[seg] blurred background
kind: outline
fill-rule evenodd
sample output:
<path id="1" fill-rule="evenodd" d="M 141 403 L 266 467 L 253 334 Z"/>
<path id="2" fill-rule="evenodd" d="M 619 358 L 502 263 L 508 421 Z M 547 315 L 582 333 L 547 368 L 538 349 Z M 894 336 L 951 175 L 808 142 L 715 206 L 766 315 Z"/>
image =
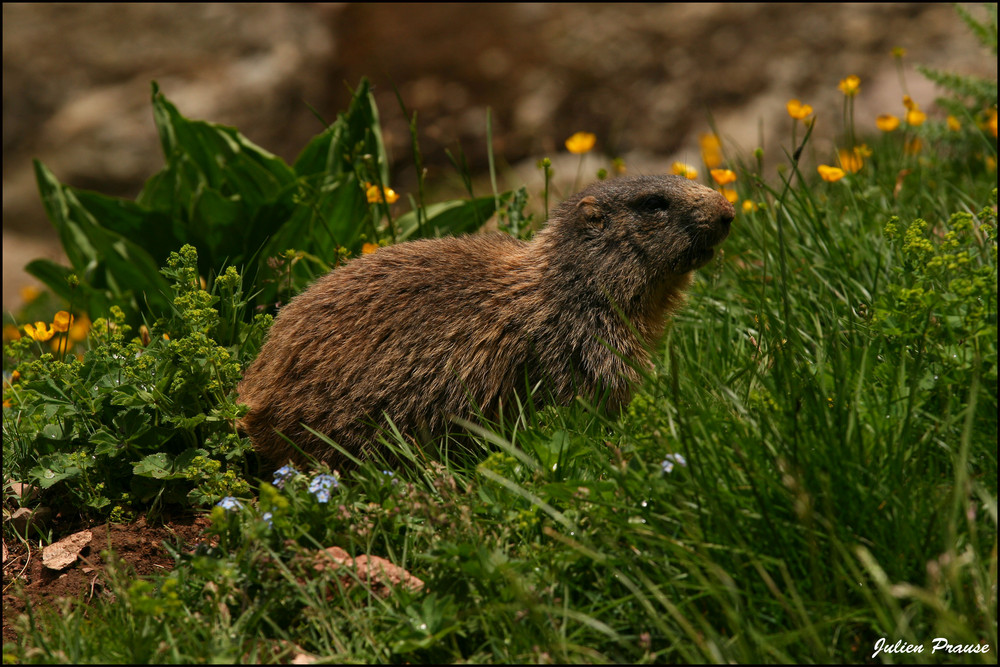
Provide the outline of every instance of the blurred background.
<path id="1" fill-rule="evenodd" d="M 826 158 L 842 125 L 839 80 L 852 73 L 863 81 L 854 112 L 859 132 L 874 132 L 878 113 L 902 114 L 902 90 L 892 48 L 905 47 L 904 75 L 910 95 L 933 115 L 935 88 L 913 68 L 918 64 L 996 78 L 996 62 L 976 41 L 950 5 L 938 4 L 359 4 L 3 4 L 3 309 L 16 310 L 24 286 L 39 284 L 21 270 L 35 257 L 61 258 L 58 242 L 39 200 L 30 160 L 41 159 L 63 183 L 132 199 L 163 162 L 150 107 L 150 82 L 154 79 L 185 116 L 236 126 L 248 139 L 290 161 L 323 126 L 313 110 L 330 122 L 345 106 L 362 75 L 373 81 L 393 170 L 392 187 L 403 194 L 415 184 L 407 121 L 396 100 L 396 89 L 410 111 L 417 111 L 419 136 L 430 186 L 461 194 L 444 150 L 464 151 L 473 174 L 487 174 L 486 110 L 491 108 L 494 150 L 507 187 L 528 184 L 532 196 L 541 190 L 538 158 L 552 157 L 558 194 L 569 194 L 580 158 L 567 154 L 562 141 L 578 130 L 597 134 L 597 149 L 587 156 L 585 181 L 612 157 L 622 157 L 630 173 L 664 172 L 675 159 L 700 165 L 698 137 L 715 125 L 728 153 L 745 155 L 763 145 L 772 171 L 789 145 L 791 121 L 784 109 L 789 98 L 799 98 L 816 109 L 817 129 L 811 149 Z"/>

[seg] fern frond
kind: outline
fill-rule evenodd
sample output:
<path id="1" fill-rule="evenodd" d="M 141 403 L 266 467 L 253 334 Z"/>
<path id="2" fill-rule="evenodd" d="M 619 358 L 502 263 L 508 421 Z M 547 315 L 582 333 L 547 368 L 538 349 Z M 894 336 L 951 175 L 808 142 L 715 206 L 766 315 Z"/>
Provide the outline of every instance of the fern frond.
<path id="1" fill-rule="evenodd" d="M 997 5 L 994 3 L 983 3 L 987 13 L 987 22 L 979 22 L 967 9 L 958 4 L 955 4 L 955 10 L 970 28 L 976 36 L 980 43 L 989 48 L 995 57 L 997 54 Z"/>
<path id="2" fill-rule="evenodd" d="M 980 106 L 995 106 L 997 102 L 997 81 L 986 79 L 972 75 L 962 75 L 921 66 L 917 66 L 918 71 L 930 80 L 955 95 L 973 100 Z"/>

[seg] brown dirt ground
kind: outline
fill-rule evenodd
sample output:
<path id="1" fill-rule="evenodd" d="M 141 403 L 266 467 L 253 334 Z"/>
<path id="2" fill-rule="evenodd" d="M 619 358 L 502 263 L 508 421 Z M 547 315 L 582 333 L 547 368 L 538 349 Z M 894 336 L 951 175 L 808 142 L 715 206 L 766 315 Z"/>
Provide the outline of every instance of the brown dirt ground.
<path id="1" fill-rule="evenodd" d="M 4 643 L 19 641 L 18 621 L 29 604 L 35 609 L 53 605 L 61 598 L 77 598 L 89 602 L 99 596 L 106 588 L 103 578 L 106 562 L 101 553 L 110 547 L 121 565 L 127 564 L 137 576 L 144 577 L 169 571 L 175 563 L 163 545 L 180 543 L 191 549 L 203 539 L 202 535 L 209 522 L 206 516 L 181 515 L 164 518 L 162 523 L 151 525 L 144 516 L 129 525 L 109 524 L 86 526 L 79 521 L 56 518 L 51 525 L 54 540 L 89 528 L 93 537 L 76 562 L 60 572 L 42 566 L 41 549 L 35 543 L 29 549 L 23 541 L 3 539 L 9 556 L 3 564 L 3 613 L 2 634 Z"/>

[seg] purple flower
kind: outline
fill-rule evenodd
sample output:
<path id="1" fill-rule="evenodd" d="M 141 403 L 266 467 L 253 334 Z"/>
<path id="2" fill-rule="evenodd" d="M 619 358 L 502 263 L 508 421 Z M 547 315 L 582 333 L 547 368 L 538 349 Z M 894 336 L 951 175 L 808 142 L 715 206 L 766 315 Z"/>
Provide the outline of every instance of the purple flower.
<path id="1" fill-rule="evenodd" d="M 287 465 L 275 471 L 273 485 L 278 488 L 282 488 L 285 483 L 295 475 L 299 473 L 293 466 Z"/>
<path id="2" fill-rule="evenodd" d="M 681 454 L 671 454 L 667 454 L 661 464 L 662 470 L 665 475 L 671 473 L 674 468 L 675 464 L 684 467 L 688 466 L 686 460 Z"/>
<path id="3" fill-rule="evenodd" d="M 333 475 L 325 474 L 320 474 L 313 478 L 309 486 L 309 492 L 313 494 L 320 503 L 325 503 L 329 501 L 331 489 L 340 485 L 337 480 Z"/>
<path id="4" fill-rule="evenodd" d="M 228 511 L 239 511 L 243 506 L 241 502 L 235 498 L 227 496 L 220 500 L 216 505 Z"/>

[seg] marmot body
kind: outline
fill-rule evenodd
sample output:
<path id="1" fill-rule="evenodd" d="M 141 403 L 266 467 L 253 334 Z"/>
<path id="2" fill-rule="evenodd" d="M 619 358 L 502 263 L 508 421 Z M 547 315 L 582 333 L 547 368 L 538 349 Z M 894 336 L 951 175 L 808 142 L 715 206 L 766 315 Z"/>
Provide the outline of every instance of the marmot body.
<path id="1" fill-rule="evenodd" d="M 528 243 L 500 234 L 413 241 L 389 247 L 353 260 L 321 278 L 281 309 L 260 352 L 239 386 L 239 400 L 251 408 L 241 424 L 262 456 L 276 463 L 302 458 L 277 432 L 281 432 L 309 454 L 334 465 L 344 463 L 339 452 L 306 431 L 304 423 L 361 458 L 377 446 L 378 429 L 388 416 L 404 435 L 440 434 L 454 417 L 473 418 L 477 406 L 488 418 L 515 406 L 514 395 L 538 384 L 542 391 L 534 398 L 566 404 L 578 394 L 616 409 L 626 404 L 639 374 L 633 366 L 648 366 L 650 349 L 662 336 L 667 315 L 680 304 L 693 270 L 710 261 L 714 247 L 728 235 L 735 209 L 720 193 L 678 176 L 643 176 L 598 182 L 568 199 L 554 211 L 546 227 Z"/>

